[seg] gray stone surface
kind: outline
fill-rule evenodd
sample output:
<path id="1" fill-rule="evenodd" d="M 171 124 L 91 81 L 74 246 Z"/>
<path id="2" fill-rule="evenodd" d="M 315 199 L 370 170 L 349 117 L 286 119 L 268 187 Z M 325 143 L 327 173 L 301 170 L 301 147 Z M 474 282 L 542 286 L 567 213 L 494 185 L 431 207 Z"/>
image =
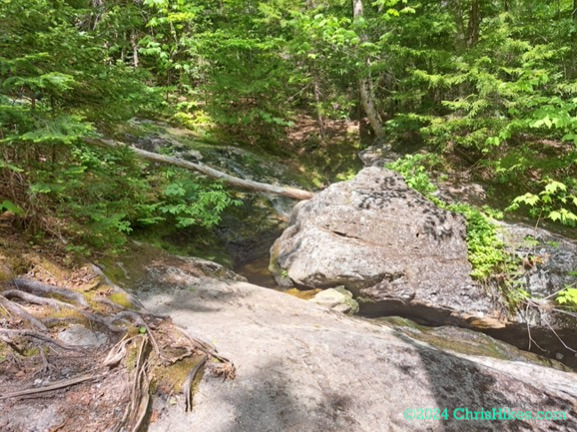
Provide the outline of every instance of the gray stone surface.
<path id="1" fill-rule="evenodd" d="M 233 360 L 237 368 L 237 380 L 227 382 L 205 375 L 195 396 L 193 413 L 184 414 L 181 406 L 169 406 L 150 427 L 151 432 L 208 431 L 212 432 L 425 431 L 523 431 L 546 430 L 577 431 L 576 409 L 577 385 L 576 375 L 527 362 L 520 356 L 511 358 L 486 336 L 470 341 L 470 349 L 458 352 L 459 345 L 471 332 L 455 329 L 433 333 L 426 339 L 417 337 L 421 329 L 387 323 L 379 324 L 333 312 L 306 301 L 240 281 L 214 280 L 191 270 L 192 260 L 186 262 L 187 269 L 175 268 L 184 262 L 163 260 L 162 264 L 149 266 L 146 279 L 141 282 L 140 296 L 150 311 L 169 315 L 191 335 L 201 335 L 217 346 L 221 354 Z M 517 411 L 566 411 L 566 419 L 559 421 L 458 421 L 452 418 L 454 409 L 487 410 L 504 406 Z M 449 420 L 408 421 L 403 416 L 403 411 L 410 408 L 448 409 Z M 175 285 L 174 274 L 180 277 Z"/>
<path id="2" fill-rule="evenodd" d="M 327 288 L 342 285 L 354 293 L 361 306 L 361 313 L 378 315 L 400 313 L 417 316 L 427 314 L 431 322 L 463 321 L 482 318 L 494 313 L 493 306 L 484 289 L 469 278 L 471 269 L 467 253 L 465 220 L 459 215 L 440 209 L 406 185 L 402 177 L 391 171 L 376 167 L 364 168 L 353 180 L 334 184 L 296 207 L 288 227 L 271 248 L 271 268 L 280 282 L 311 288 Z"/>
<path id="3" fill-rule="evenodd" d="M 108 339 L 106 334 L 96 331 L 91 330 L 80 324 L 72 324 L 59 332 L 58 337 L 61 341 L 69 345 L 75 346 L 98 347 L 107 343 Z"/>
<path id="4" fill-rule="evenodd" d="M 310 300 L 312 302 L 339 312 L 353 315 L 358 312 L 359 308 L 358 302 L 353 297 L 352 293 L 341 286 L 342 287 L 331 288 L 320 291 Z"/>
<path id="5" fill-rule="evenodd" d="M 575 354 L 577 347 L 577 316 L 556 311 L 559 307 L 555 300 L 558 292 L 567 286 L 577 286 L 577 245 L 574 240 L 554 234 L 545 230 L 519 224 L 510 224 L 499 222 L 500 234 L 511 254 L 517 257 L 522 264 L 517 279 L 517 287 L 525 290 L 536 301 L 528 307 L 522 307 L 510 318 L 505 328 L 492 330 L 490 334 L 523 348 L 531 345 L 535 351 L 539 350 L 529 339 L 527 325 L 531 325 L 531 336 L 545 353 L 561 360 L 577 370 L 577 358 Z"/>

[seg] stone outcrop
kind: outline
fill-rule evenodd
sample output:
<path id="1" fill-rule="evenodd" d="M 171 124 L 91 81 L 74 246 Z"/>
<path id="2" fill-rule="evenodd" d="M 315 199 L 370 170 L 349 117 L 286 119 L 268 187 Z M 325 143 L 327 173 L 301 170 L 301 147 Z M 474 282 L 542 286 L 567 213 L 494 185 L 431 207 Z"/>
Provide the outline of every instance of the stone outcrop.
<path id="1" fill-rule="evenodd" d="M 316 195 L 313 199 L 297 205 L 287 228 L 271 249 L 271 269 L 279 282 L 309 288 L 328 288 L 343 285 L 355 295 L 364 314 L 399 314 L 416 317 L 426 314 L 429 322 L 445 323 L 477 320 L 493 314 L 493 306 L 483 288 L 472 281 L 469 276 L 471 269 L 467 254 L 465 221 L 462 216 L 441 209 L 407 186 L 401 176 L 384 168 L 371 167 L 363 169 L 353 180 L 334 184 Z"/>
<path id="2" fill-rule="evenodd" d="M 226 278 L 225 273 L 211 269 L 211 274 L 221 274 L 225 277 L 217 280 L 196 269 L 194 259 L 162 259 L 146 267 L 146 277 L 138 283 L 138 294 L 150 311 L 169 315 L 191 335 L 201 334 L 216 345 L 220 353 L 234 361 L 237 371 L 236 380 L 227 382 L 206 375 L 199 384 L 191 413 L 185 415 L 176 403 L 161 411 L 159 406 L 152 409 L 150 431 L 187 432 L 195 429 L 216 432 L 419 431 L 521 431 L 540 430 L 575 431 L 577 427 L 575 374 L 544 366 L 534 356 L 475 332 L 447 327 L 426 330 L 406 320 L 395 319 L 380 323 L 349 317 L 282 293 Z M 456 420 L 466 412 L 491 411 L 495 408 L 526 412 L 549 411 L 564 412 L 564 420 Z M 411 420 L 403 417 L 427 408 L 442 411 L 446 408 L 447 420 Z"/>
<path id="3" fill-rule="evenodd" d="M 500 234 L 512 255 L 516 255 L 523 264 L 514 289 L 523 288 L 533 298 L 513 315 L 505 306 L 508 302 L 498 288 L 481 286 L 469 278 L 471 268 L 467 256 L 465 221 L 462 217 L 441 209 L 408 187 L 399 175 L 377 166 L 363 169 L 354 180 L 333 184 L 309 201 L 301 203 L 295 208 L 288 227 L 271 248 L 271 269 L 280 283 L 310 288 L 330 288 L 342 285 L 353 293 L 362 314 L 373 316 L 401 315 L 428 324 L 452 324 L 473 328 L 507 341 L 520 348 L 527 349 L 560 359 L 577 369 L 575 334 L 577 315 L 556 312 L 555 296 L 562 288 L 577 282 L 577 246 L 574 242 L 542 230 L 516 225 L 501 224 Z"/>
<path id="4" fill-rule="evenodd" d="M 500 222 L 498 231 L 508 250 L 522 265 L 515 282 L 516 286 L 525 290 L 532 300 L 509 318 L 505 328 L 490 329 L 487 333 L 525 349 L 530 346 L 537 352 L 553 355 L 572 367 L 577 369 L 577 357 L 574 352 L 577 348 L 577 341 L 575 337 L 577 326 L 577 315 L 574 311 L 558 312 L 559 306 L 555 300 L 559 292 L 567 286 L 575 287 L 577 283 L 577 245 L 574 241 L 539 228 Z M 526 330 L 529 325 L 531 329 L 530 333 Z"/>

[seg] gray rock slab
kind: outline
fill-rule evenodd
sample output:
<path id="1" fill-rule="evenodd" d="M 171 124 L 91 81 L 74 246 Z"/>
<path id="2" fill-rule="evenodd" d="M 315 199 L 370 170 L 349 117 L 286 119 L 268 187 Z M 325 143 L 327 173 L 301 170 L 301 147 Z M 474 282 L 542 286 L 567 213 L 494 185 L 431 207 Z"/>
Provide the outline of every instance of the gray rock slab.
<path id="1" fill-rule="evenodd" d="M 206 431 L 214 432 L 421 431 L 523 431 L 546 430 L 577 431 L 577 375 L 526 362 L 506 360 L 436 348 L 388 325 L 380 324 L 330 311 L 309 302 L 243 282 L 192 278 L 186 287 L 180 279 L 178 287 L 171 289 L 164 277 L 170 278 L 174 271 L 162 272 L 157 266 L 145 285 L 156 285 L 163 289 L 140 294 L 145 305 L 152 312 L 171 315 L 176 323 L 192 335 L 207 339 L 218 347 L 219 352 L 233 361 L 238 370 L 235 381 L 225 381 L 205 375 L 195 396 L 193 413 L 185 414 L 180 406 L 171 406 L 149 427 L 152 432 L 169 431 L 173 432 Z M 564 411 L 567 419 L 558 421 L 514 420 L 489 421 L 483 420 L 458 421 L 453 418 L 453 411 L 460 408 L 474 411 L 507 408 L 517 411 Z M 406 420 L 402 413 L 410 409 L 448 409 L 449 420 Z M 457 345 L 448 339 L 443 343 L 449 347 Z M 459 330 L 455 329 L 451 337 L 459 339 Z"/>
<path id="2" fill-rule="evenodd" d="M 96 347 L 104 345 L 109 340 L 106 334 L 89 329 L 82 325 L 78 324 L 72 324 L 59 332 L 58 337 L 61 341 L 69 345 L 75 346 Z"/>

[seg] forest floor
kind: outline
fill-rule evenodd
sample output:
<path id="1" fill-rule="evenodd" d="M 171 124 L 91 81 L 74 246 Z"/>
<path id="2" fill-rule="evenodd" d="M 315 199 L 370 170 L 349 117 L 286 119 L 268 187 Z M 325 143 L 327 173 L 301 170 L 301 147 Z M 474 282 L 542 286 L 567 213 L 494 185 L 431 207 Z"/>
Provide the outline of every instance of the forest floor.
<path id="1" fill-rule="evenodd" d="M 185 410 L 190 409 L 195 386 L 206 368 L 215 374 L 233 377 L 234 368 L 210 346 L 187 336 L 174 326 L 170 318 L 148 314 L 137 301 L 103 275 L 95 265 L 75 261 L 58 247 L 32 246 L 25 236 L 5 225 L 0 230 L 0 413 L 0 431 L 110 431 L 125 428 L 136 430 L 141 424 L 153 422 L 165 404 L 182 404 Z M 162 400 L 155 412 L 150 409 L 150 393 Z"/>

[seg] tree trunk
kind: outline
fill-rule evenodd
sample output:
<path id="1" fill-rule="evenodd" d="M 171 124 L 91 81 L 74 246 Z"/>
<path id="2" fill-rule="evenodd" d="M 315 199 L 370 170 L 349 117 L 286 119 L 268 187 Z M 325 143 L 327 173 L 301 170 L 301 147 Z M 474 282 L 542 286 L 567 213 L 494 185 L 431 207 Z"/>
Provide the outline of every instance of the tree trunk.
<path id="1" fill-rule="evenodd" d="M 324 117 L 322 111 L 322 96 L 320 88 L 320 83 L 316 71 L 313 66 L 313 89 L 315 101 L 316 110 L 317 118 L 321 140 L 324 140 L 325 136 L 325 126 Z"/>
<path id="2" fill-rule="evenodd" d="M 130 40 L 133 52 L 133 65 L 136 69 L 139 65 L 138 48 L 138 43 L 134 29 L 131 33 Z"/>
<path id="3" fill-rule="evenodd" d="M 320 75 L 316 66 L 316 60 L 312 60 L 309 67 L 311 72 L 311 76 L 313 81 L 313 93 L 315 101 L 315 109 L 317 117 L 317 121 L 319 128 L 319 134 L 322 141 L 325 137 L 325 123 L 323 114 L 322 109 L 322 93 L 321 88 Z M 306 9 L 310 11 L 315 9 L 316 7 L 314 0 L 306 0 Z"/>
<path id="4" fill-rule="evenodd" d="M 481 19 L 479 3 L 480 0 L 473 0 L 471 6 L 469 15 L 468 32 L 468 38 L 469 46 L 474 46 L 478 43 L 480 32 L 480 27 Z"/>
<path id="5" fill-rule="evenodd" d="M 453 14 L 455 22 L 456 29 L 455 36 L 455 47 L 457 52 L 461 53 L 465 51 L 467 47 L 467 40 L 468 36 L 463 17 L 464 13 L 462 3 L 458 0 L 453 0 L 450 4 L 450 8 Z"/>
<path id="6" fill-rule="evenodd" d="M 361 105 L 367 116 L 370 125 L 377 139 L 382 139 L 384 135 L 382 123 L 377 111 L 373 96 L 373 88 L 370 73 L 367 73 L 367 77 L 361 77 L 358 82 Z M 362 0 L 353 0 L 353 20 L 358 21 L 364 17 L 364 10 Z M 368 40 L 367 35 L 363 32 L 360 36 L 360 38 L 363 42 Z M 370 61 L 367 57 L 365 61 L 368 70 L 370 70 Z"/>
<path id="7" fill-rule="evenodd" d="M 275 185 L 242 179 L 217 170 L 208 166 L 203 164 L 190 162 L 176 157 L 167 156 L 151 152 L 135 147 L 128 147 L 139 157 L 155 162 L 176 166 L 201 173 L 211 178 L 221 180 L 233 187 L 261 193 L 278 195 L 299 200 L 306 200 L 313 197 L 314 193 L 293 187 L 280 185 Z M 95 145 L 115 148 L 120 147 L 127 147 L 122 143 L 105 139 L 96 139 L 84 138 L 85 142 Z"/>

